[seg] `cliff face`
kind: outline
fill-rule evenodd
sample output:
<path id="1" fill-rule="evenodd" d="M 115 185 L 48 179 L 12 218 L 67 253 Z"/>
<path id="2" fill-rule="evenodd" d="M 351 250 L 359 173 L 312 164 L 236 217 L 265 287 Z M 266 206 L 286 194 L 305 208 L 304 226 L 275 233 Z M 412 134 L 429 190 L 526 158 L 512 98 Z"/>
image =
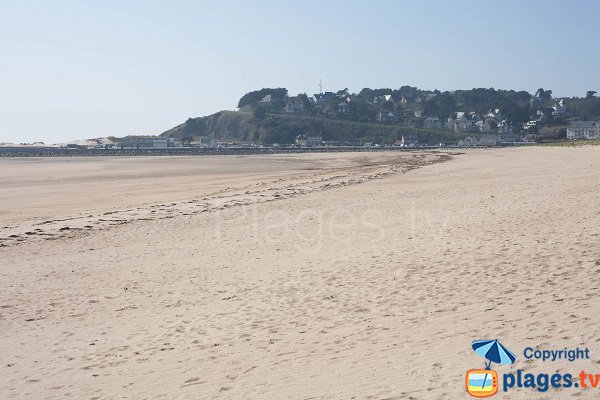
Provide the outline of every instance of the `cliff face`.
<path id="1" fill-rule="evenodd" d="M 208 136 L 217 139 L 230 139 L 246 141 L 253 140 L 247 135 L 251 126 L 252 114 L 239 112 L 226 111 L 222 111 L 205 117 L 191 118 L 184 123 L 162 133 L 161 136 L 166 137 L 174 137 L 179 139 L 189 137 L 195 138 Z"/>
<path id="2" fill-rule="evenodd" d="M 296 136 L 302 134 L 320 134 L 324 140 L 351 141 L 359 140 L 376 143 L 391 143 L 403 134 L 412 133 L 418 133 L 420 142 L 436 144 L 440 142 L 456 143 L 457 135 L 449 132 L 436 132 L 428 130 L 390 125 L 374 124 L 294 115 L 278 114 L 268 114 L 258 117 L 249 112 L 222 111 L 209 116 L 189 119 L 184 123 L 162 133 L 162 137 L 188 138 L 209 137 L 221 141 L 240 141 L 266 144 L 279 143 L 284 144 L 293 143 Z"/>

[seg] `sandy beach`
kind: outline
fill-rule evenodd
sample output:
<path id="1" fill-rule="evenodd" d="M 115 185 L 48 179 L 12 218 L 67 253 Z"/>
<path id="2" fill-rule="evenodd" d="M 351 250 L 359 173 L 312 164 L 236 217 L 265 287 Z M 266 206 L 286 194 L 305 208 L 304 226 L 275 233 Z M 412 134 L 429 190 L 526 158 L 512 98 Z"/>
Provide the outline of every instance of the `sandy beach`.
<path id="1" fill-rule="evenodd" d="M 600 147 L 554 148 L 535 147 L 478 150 L 249 156 L 38 159 L 0 159 L 0 399 L 465 399 L 464 376 L 467 369 L 483 367 L 483 360 L 470 349 L 472 340 L 501 338 L 517 355 L 520 365 L 498 367 L 499 374 L 517 368 L 534 371 L 600 372 L 600 340 L 598 336 L 600 301 Z M 528 346 L 544 348 L 589 347 L 593 359 L 576 362 L 523 360 L 522 349 Z M 520 390 L 497 394 L 497 399 L 597 398 L 598 389 L 539 392 Z"/>

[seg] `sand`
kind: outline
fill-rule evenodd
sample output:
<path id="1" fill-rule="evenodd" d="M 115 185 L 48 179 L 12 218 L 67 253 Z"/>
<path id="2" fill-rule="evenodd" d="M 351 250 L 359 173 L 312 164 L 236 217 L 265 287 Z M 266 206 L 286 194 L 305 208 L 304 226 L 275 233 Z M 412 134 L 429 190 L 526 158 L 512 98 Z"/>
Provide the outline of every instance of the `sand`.
<path id="1" fill-rule="evenodd" d="M 434 152 L 225 157 L 0 160 L 0 377 L 0 399 L 448 399 L 465 398 L 464 375 L 467 369 L 483 367 L 483 360 L 470 349 L 471 340 L 498 338 L 517 354 L 519 365 L 497 367 L 499 374 L 520 368 L 540 372 L 599 372 L 600 340 L 598 333 L 600 254 L 600 150 L 595 148 L 530 148 L 465 151 L 462 155 Z M 592 360 L 574 363 L 523 361 L 522 351 L 527 345 L 541 348 L 590 347 Z M 557 390 L 541 393 L 522 389 L 500 394 L 495 398 L 556 399 Z M 560 398 L 596 398 L 593 392 L 563 390 Z"/>

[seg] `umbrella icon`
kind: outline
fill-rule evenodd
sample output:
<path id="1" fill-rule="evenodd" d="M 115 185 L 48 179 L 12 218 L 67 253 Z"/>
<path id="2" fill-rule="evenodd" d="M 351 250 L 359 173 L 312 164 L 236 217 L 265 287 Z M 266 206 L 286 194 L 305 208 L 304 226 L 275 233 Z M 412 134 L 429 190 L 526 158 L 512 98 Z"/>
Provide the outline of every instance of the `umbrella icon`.
<path id="1" fill-rule="evenodd" d="M 513 364 L 516 360 L 516 356 L 496 339 L 497 340 L 477 340 L 473 341 L 472 346 L 473 350 L 479 355 L 487 359 L 488 361 L 485 365 L 487 370 L 489 370 L 492 362 L 499 364 Z M 485 386 L 487 379 L 487 374 L 486 374 L 483 381 L 482 387 Z"/>
<path id="2" fill-rule="evenodd" d="M 492 362 L 499 364 L 513 364 L 516 360 L 516 356 L 496 339 L 497 340 L 479 340 L 473 341 L 472 346 L 473 350 L 479 355 L 490 361 L 486 363 L 486 369 L 489 369 Z"/>

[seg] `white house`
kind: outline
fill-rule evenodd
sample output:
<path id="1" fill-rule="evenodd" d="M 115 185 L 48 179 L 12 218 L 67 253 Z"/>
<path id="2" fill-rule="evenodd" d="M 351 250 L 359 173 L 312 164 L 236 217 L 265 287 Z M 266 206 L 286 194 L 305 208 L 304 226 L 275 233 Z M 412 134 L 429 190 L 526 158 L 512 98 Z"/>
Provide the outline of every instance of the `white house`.
<path id="1" fill-rule="evenodd" d="M 600 121 L 576 121 L 570 125 L 567 129 L 567 138 L 571 140 L 581 139 L 594 140 L 600 140 Z"/>
<path id="2" fill-rule="evenodd" d="M 560 99 L 560 100 L 556 105 L 552 107 L 554 111 L 553 110 L 553 115 L 561 115 L 567 113 L 567 108 L 564 103 L 564 99 Z"/>
<path id="3" fill-rule="evenodd" d="M 302 134 L 295 137 L 295 144 L 299 146 L 315 146 L 322 145 L 323 143 L 323 139 L 321 135 L 315 135 L 309 136 L 309 134 Z"/>

